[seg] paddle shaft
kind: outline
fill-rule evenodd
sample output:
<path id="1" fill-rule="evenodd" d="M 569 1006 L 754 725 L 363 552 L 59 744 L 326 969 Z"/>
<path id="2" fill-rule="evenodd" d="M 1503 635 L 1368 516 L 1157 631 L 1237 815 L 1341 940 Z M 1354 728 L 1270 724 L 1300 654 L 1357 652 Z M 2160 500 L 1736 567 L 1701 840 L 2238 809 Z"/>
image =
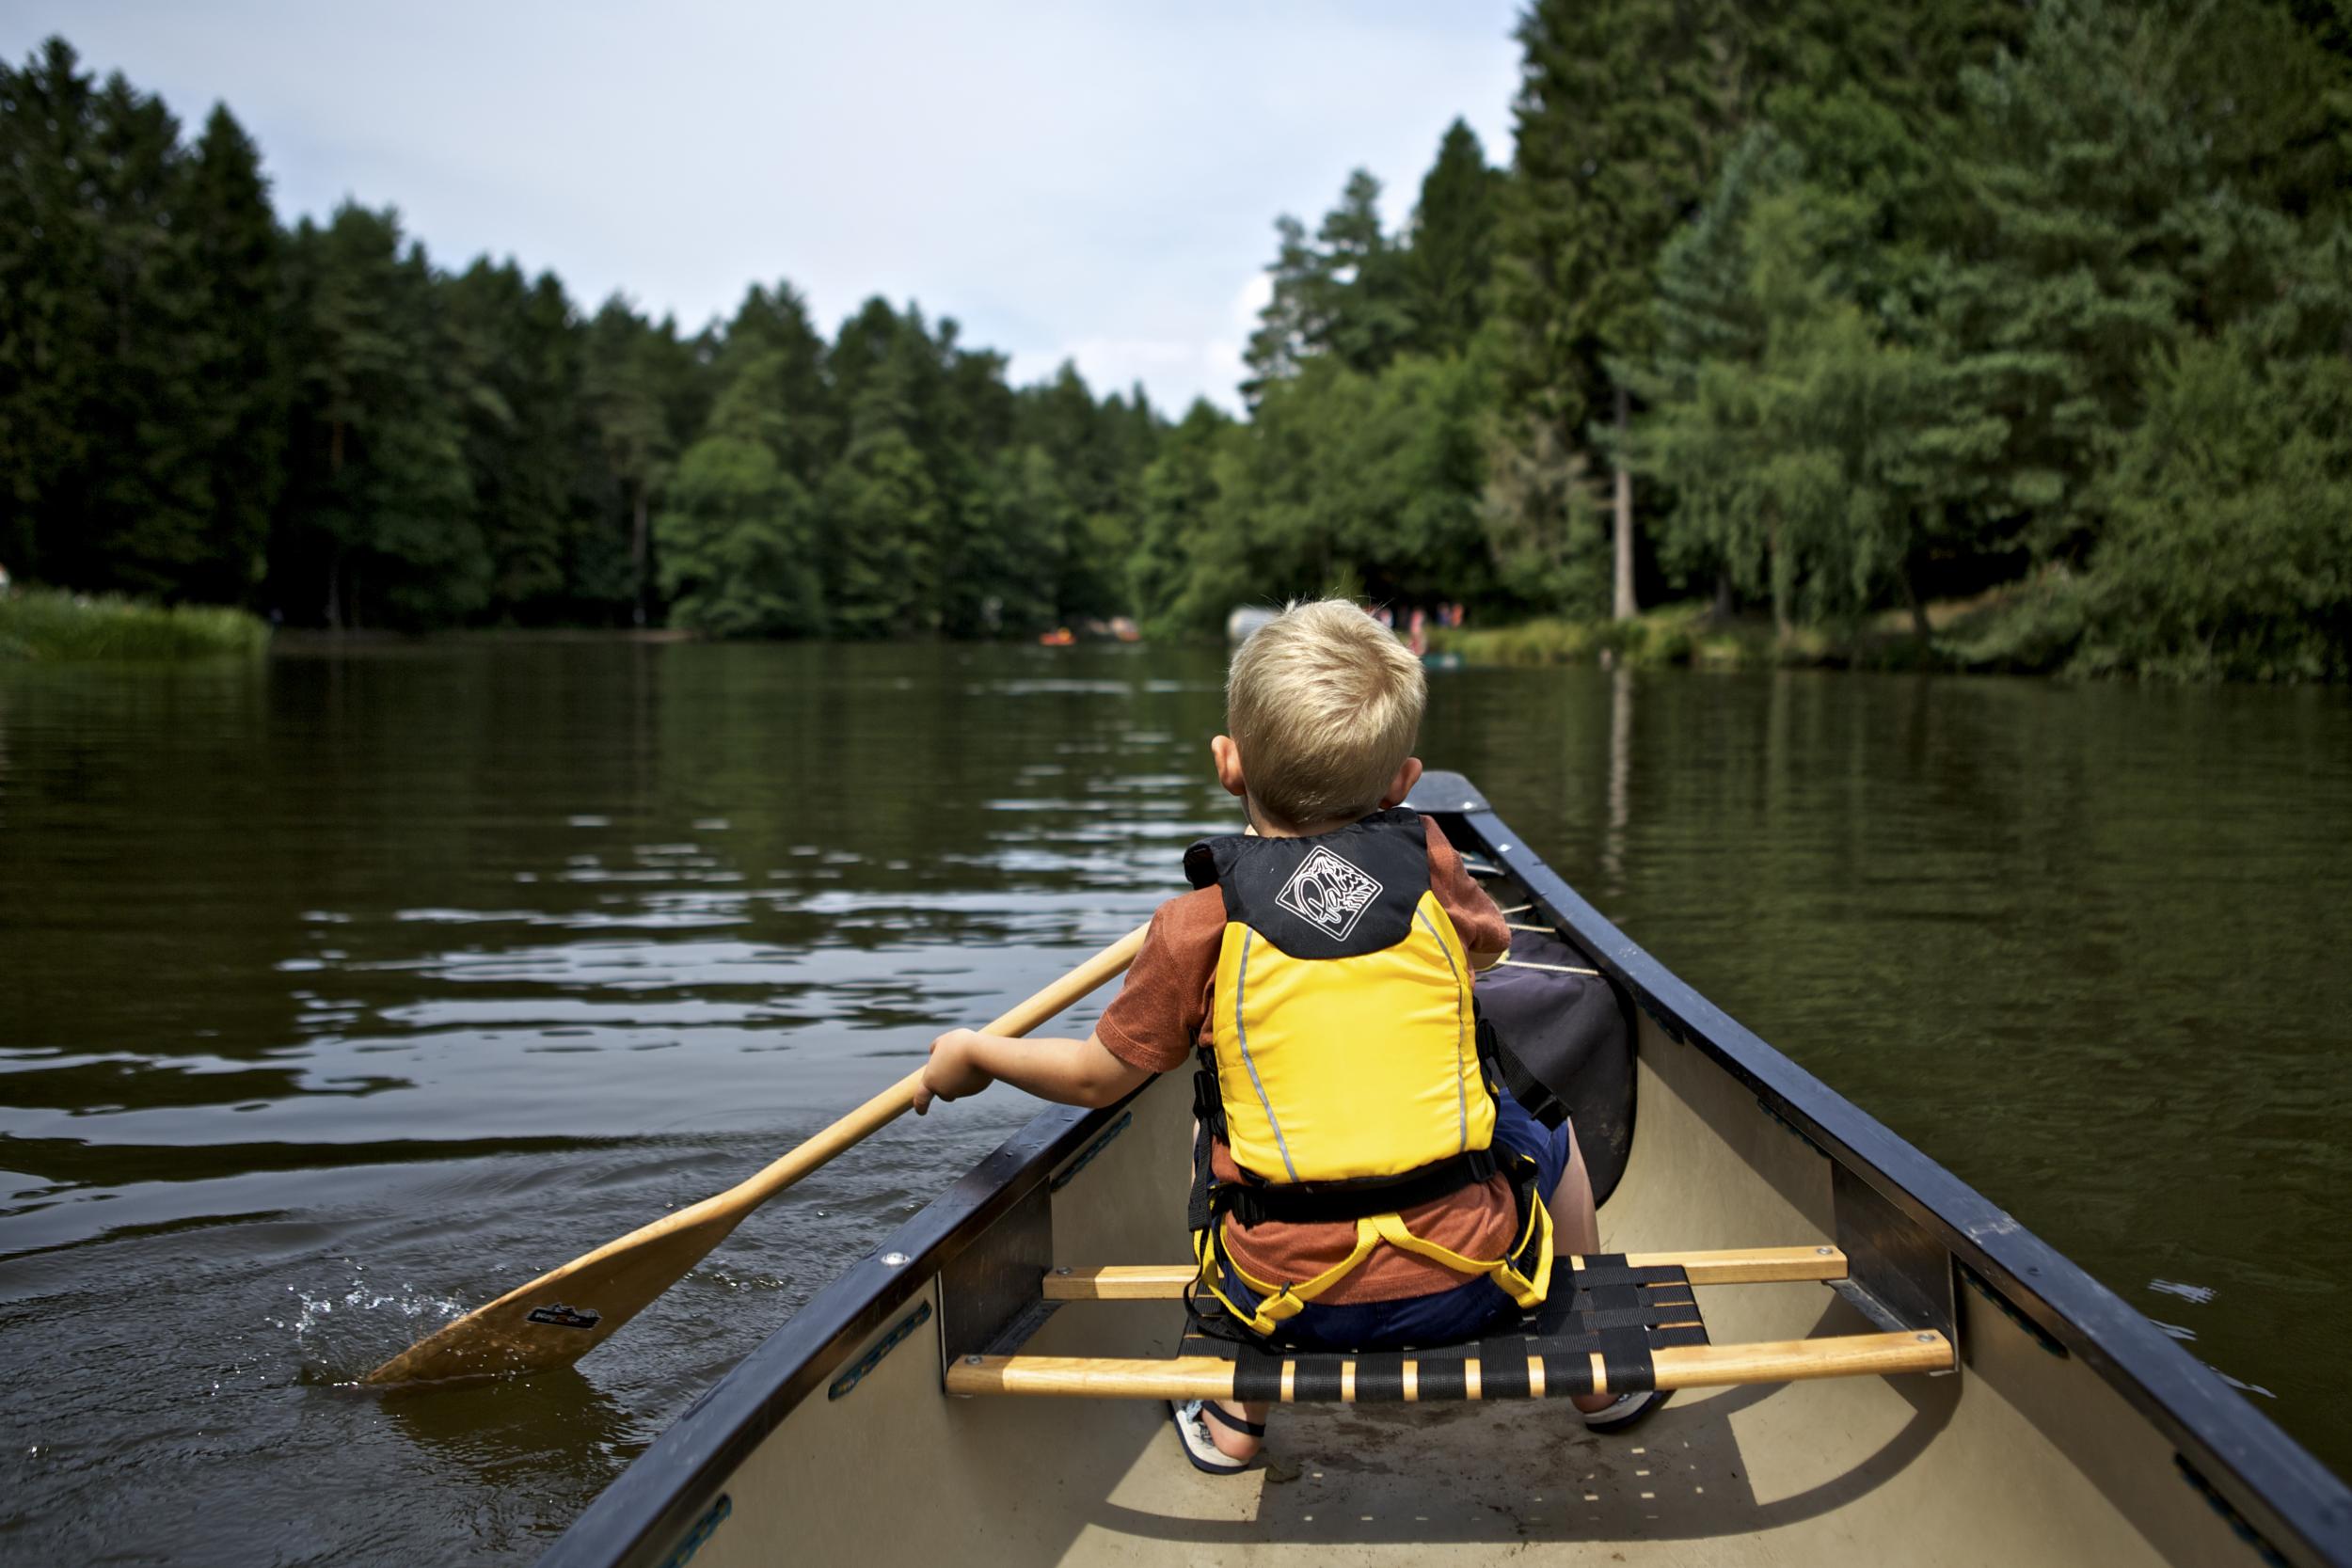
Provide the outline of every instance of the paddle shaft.
<path id="1" fill-rule="evenodd" d="M 920 1068 L 713 1201 L 739 1199 L 746 1213 L 913 1108 L 913 1096 L 920 1086 L 924 1070 Z M 1131 964 L 1148 927 L 1139 927 L 983 1027 L 980 1034 L 1024 1037 L 1124 970 Z"/>
<path id="2" fill-rule="evenodd" d="M 369 1384 L 426 1382 L 568 1365 L 599 1344 L 680 1279 L 754 1210 L 911 1108 L 922 1076 L 918 1070 L 742 1182 L 604 1244 L 446 1325 L 368 1374 Z M 987 1033 L 1024 1036 L 1126 969 L 1142 943 L 1146 928 L 1139 927 L 987 1025 Z"/>

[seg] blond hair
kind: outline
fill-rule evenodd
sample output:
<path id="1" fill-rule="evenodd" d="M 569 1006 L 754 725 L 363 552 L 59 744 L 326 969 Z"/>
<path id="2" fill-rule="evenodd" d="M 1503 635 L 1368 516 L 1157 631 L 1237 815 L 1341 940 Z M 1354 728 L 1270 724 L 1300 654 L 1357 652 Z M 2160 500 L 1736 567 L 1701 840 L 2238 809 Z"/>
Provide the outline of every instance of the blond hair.
<path id="1" fill-rule="evenodd" d="M 1241 754 L 1251 800 L 1286 826 L 1306 826 L 1363 816 L 1373 810 L 1414 748 L 1425 701 L 1426 683 L 1420 661 L 1357 604 L 1337 598 L 1293 603 L 1247 640 L 1232 659 L 1227 686 L 1229 730 Z"/>

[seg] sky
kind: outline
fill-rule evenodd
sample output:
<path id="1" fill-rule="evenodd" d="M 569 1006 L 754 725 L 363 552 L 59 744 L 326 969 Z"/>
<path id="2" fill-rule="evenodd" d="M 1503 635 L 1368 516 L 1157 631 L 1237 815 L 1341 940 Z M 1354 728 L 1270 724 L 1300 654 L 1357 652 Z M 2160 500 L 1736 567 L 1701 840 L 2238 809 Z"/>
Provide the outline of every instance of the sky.
<path id="1" fill-rule="evenodd" d="M 1517 0 L 1112 0 L 1098 4 L 974 4 L 969 0 L 877 0 L 852 5 L 409 0 L 0 0 L 0 52 L 20 64 L 49 33 L 62 33 L 99 75 L 118 70 L 167 102 L 192 136 L 215 101 L 225 101 L 260 144 L 281 216 L 326 215 L 346 198 L 396 208 L 439 265 L 459 268 L 484 251 L 557 273 L 585 309 L 616 291 L 690 331 L 729 312 L 752 280 L 790 280 L 828 333 L 873 293 L 958 320 L 964 343 L 1009 352 L 1015 381 L 1043 379 L 1068 357 L 1100 392 L 1139 382 L 1171 413 L 1203 394 L 1231 407 L 1282 212 L 1316 223 L 1357 166 L 1384 181 L 1387 217 L 1402 222 L 1450 120 L 1466 118 L 1497 165 L 1509 161 Z"/>

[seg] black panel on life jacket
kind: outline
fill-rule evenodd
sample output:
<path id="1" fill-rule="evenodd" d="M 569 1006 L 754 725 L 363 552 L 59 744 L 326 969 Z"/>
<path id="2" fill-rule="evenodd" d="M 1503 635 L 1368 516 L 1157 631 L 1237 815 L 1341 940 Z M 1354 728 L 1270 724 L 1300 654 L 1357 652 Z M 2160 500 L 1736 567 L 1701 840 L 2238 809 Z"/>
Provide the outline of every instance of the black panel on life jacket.
<path id="1" fill-rule="evenodd" d="M 1308 837 L 1225 836 L 1199 841 L 1185 853 L 1184 869 L 1195 888 L 1222 885 L 1228 921 L 1246 924 L 1285 954 L 1299 958 L 1335 958 L 1384 951 L 1408 934 L 1419 901 L 1430 889 L 1425 831 L 1419 814 L 1401 807 L 1378 812 L 1343 829 Z"/>

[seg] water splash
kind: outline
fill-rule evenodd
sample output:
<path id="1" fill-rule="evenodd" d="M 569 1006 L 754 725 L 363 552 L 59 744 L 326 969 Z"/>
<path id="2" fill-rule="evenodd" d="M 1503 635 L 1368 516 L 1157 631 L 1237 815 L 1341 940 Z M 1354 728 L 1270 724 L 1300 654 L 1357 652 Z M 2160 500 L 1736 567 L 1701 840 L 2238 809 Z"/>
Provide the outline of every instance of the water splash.
<path id="1" fill-rule="evenodd" d="M 2197 1305 L 2210 1304 L 2218 1293 L 2215 1288 L 2201 1285 L 2169 1281 L 2158 1278 L 2151 1280 L 2147 1288 L 2153 1291 L 2176 1297 Z"/>
<path id="2" fill-rule="evenodd" d="M 390 1289 L 358 1277 L 365 1267 L 355 1263 L 355 1276 L 346 1290 L 315 1291 L 291 1282 L 285 1287 L 290 1299 L 286 1311 L 266 1317 L 271 1327 L 292 1334 L 305 1381 L 346 1382 L 353 1368 L 372 1365 L 429 1330 L 462 1316 L 468 1309 L 463 1303 L 404 1284 Z"/>

